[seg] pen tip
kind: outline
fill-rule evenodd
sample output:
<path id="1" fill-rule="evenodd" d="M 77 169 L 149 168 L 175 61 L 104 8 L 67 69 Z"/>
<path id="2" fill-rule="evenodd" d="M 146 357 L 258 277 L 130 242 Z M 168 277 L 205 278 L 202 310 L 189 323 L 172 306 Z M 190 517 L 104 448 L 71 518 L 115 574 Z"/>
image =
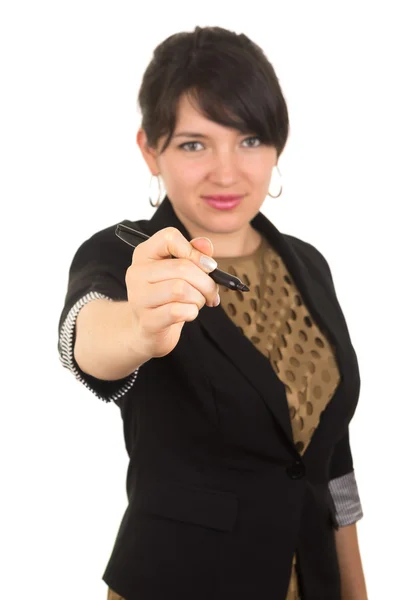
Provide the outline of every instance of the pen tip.
<path id="1" fill-rule="evenodd" d="M 239 290 L 242 291 L 249 291 L 250 288 L 247 285 L 243 284 L 240 287 L 239 285 Z"/>

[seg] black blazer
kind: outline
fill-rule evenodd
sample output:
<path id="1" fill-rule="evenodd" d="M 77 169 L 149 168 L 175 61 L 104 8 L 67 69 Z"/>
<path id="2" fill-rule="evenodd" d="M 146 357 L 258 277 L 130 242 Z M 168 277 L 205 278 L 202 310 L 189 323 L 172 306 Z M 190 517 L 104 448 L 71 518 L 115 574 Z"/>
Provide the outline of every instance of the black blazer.
<path id="1" fill-rule="evenodd" d="M 306 242 L 281 232 L 260 212 L 252 221 L 252 226 L 265 236 L 281 256 L 315 321 L 335 347 L 341 380 L 304 455 L 300 456 L 294 445 L 284 384 L 279 380 L 269 362 L 236 327 L 220 306 L 216 308 L 203 307 L 195 321 L 184 325 L 179 343 L 169 355 L 149 361 L 140 368 L 133 386 L 118 401 L 124 422 L 125 441 L 130 460 L 127 479 L 128 503 L 104 577 L 106 583 L 127 600 L 285 600 L 291 569 L 293 554 L 296 550 L 304 600 L 340 600 L 340 583 L 334 535 L 337 525 L 334 505 L 328 487 L 329 480 L 352 472 L 353 465 L 349 442 L 348 425 L 355 411 L 359 395 L 360 381 L 357 359 L 335 291 L 327 262 L 318 250 Z M 98 234 L 103 261 L 115 263 L 112 275 L 123 286 L 125 271 L 131 261 L 131 249 L 115 236 L 112 227 Z M 178 219 L 166 197 L 151 219 L 127 223 L 150 234 L 168 226 L 175 226 L 190 240 L 189 233 Z M 102 284 L 95 288 L 106 294 L 106 277 L 102 276 Z"/>

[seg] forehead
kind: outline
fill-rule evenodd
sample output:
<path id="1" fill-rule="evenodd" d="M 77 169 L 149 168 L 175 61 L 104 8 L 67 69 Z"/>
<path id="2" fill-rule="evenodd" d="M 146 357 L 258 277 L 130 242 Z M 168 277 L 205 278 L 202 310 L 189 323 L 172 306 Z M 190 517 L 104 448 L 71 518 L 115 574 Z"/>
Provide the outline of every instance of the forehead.
<path id="1" fill-rule="evenodd" d="M 211 123 L 211 121 L 202 113 L 192 97 L 184 93 L 180 98 L 177 105 L 176 116 L 177 117 L 176 124 L 178 125 L 187 122 L 191 121 L 193 119 L 197 122 L 205 123 L 206 122 Z"/>
<path id="2" fill-rule="evenodd" d="M 202 113 L 200 108 L 195 101 L 190 95 L 185 94 L 178 100 L 176 115 L 176 123 L 175 132 L 180 131 L 194 131 L 202 130 L 213 134 L 229 132 L 230 133 L 236 132 L 236 130 L 217 123 L 210 119 Z"/>

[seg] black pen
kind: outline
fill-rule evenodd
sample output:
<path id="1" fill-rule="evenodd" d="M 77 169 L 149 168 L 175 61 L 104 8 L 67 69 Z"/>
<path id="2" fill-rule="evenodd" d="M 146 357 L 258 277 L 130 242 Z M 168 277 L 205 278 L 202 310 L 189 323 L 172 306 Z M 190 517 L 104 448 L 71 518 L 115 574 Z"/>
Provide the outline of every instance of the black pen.
<path id="1" fill-rule="evenodd" d="M 216 283 L 229 289 L 241 291 L 249 291 L 249 287 L 244 284 L 239 278 L 221 270 L 216 268 L 216 269 L 208 274 Z M 122 240 L 134 248 L 142 242 L 149 239 L 149 236 L 137 230 L 133 229 L 121 223 L 116 226 L 115 234 Z"/>

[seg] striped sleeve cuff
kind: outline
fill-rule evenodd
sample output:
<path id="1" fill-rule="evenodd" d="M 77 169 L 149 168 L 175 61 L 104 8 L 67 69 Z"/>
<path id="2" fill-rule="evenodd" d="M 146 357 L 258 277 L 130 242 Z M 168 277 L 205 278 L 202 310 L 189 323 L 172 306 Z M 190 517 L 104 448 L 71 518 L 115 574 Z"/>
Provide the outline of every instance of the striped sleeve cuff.
<path id="1" fill-rule="evenodd" d="M 107 402 L 116 402 L 130 390 L 134 384 L 139 370 L 139 367 L 119 384 L 117 388 L 117 382 L 105 382 L 87 375 L 80 369 L 74 357 L 74 347 L 76 322 L 78 314 L 82 307 L 91 301 L 97 299 L 106 299 L 112 302 L 112 299 L 101 293 L 97 292 L 89 292 L 77 301 L 69 311 L 64 321 L 60 330 L 58 345 L 59 358 L 63 366 L 71 371 L 77 379 L 99 398 Z M 112 392 L 103 392 L 106 383 L 112 383 Z"/>
<path id="2" fill-rule="evenodd" d="M 353 524 L 363 517 L 363 512 L 361 504 L 354 472 L 355 471 L 334 479 L 329 482 L 329 488 L 335 507 L 337 524 L 341 527 Z"/>

